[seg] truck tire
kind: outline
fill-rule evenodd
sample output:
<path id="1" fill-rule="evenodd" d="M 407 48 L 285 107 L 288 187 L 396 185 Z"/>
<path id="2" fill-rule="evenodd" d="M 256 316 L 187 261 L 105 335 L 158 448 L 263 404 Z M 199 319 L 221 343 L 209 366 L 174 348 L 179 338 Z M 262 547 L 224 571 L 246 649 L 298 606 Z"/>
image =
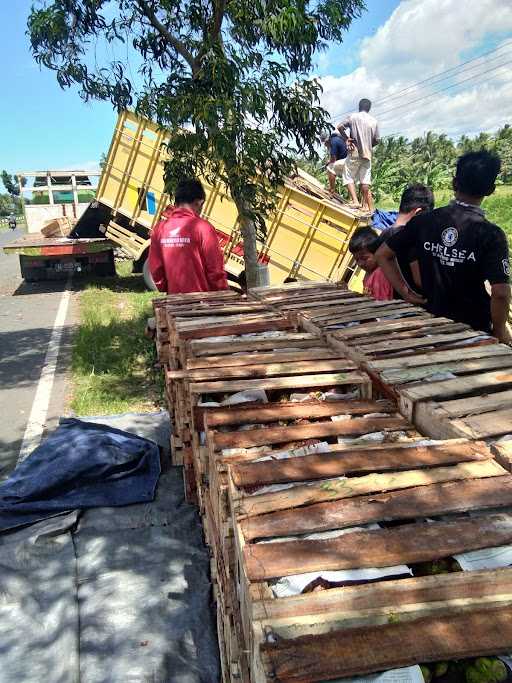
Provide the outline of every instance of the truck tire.
<path id="1" fill-rule="evenodd" d="M 146 287 L 151 291 L 158 291 L 156 286 L 151 275 L 149 268 L 149 258 L 146 258 L 143 265 L 142 270 L 143 277 Z"/>

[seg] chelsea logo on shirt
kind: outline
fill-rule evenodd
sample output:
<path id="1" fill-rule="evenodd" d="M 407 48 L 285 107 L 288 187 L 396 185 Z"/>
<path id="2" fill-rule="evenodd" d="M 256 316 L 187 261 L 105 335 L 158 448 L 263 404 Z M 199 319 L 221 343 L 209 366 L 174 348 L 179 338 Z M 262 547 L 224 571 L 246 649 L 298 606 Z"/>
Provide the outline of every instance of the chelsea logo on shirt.
<path id="1" fill-rule="evenodd" d="M 456 243 L 458 239 L 458 230 L 454 227 L 449 227 L 442 231 L 441 238 L 445 246 L 449 247 Z"/>

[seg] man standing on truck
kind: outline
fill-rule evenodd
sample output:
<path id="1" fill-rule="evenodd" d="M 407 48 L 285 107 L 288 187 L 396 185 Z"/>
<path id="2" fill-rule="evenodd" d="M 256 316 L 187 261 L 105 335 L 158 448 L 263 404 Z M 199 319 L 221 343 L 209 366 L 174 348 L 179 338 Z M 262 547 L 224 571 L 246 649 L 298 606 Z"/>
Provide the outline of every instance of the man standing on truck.
<path id="1" fill-rule="evenodd" d="M 197 179 L 189 179 L 179 182 L 175 195 L 175 206 L 164 210 L 162 219 L 152 232 L 149 256 L 149 266 L 153 280 L 159 291 L 170 293 L 182 293 L 212 291 L 227 289 L 227 279 L 223 259 L 223 255 L 215 229 L 209 222 L 199 217 L 206 197 L 202 184 Z"/>
<path id="2" fill-rule="evenodd" d="M 344 138 L 337 132 L 331 132 L 327 131 L 322 137 L 322 141 L 327 148 L 329 155 L 329 161 L 326 166 L 329 183 L 329 190 L 333 195 L 336 191 L 336 177 L 343 177 L 344 173 L 345 164 L 347 156 L 347 146 Z"/>
<path id="3" fill-rule="evenodd" d="M 428 311 L 437 316 L 445 316 L 467 324 L 476 329 L 494 334 L 501 342 L 508 343 L 512 341 L 507 325 L 511 297 L 509 281 L 510 266 L 507 239 L 502 229 L 487 221 L 480 206 L 484 198 L 494 192 L 496 179 L 501 167 L 499 156 L 483 150 L 466 154 L 458 159 L 453 185 L 456 198 L 449 205 L 416 216 L 379 248 L 376 254 L 377 261 L 394 288 L 406 301 L 425 305 Z M 412 292 L 399 268 L 396 258 L 408 253 L 414 248 L 418 259 L 422 289 L 425 299 Z M 490 283 L 491 295 L 486 292 L 486 281 Z"/>
<path id="4" fill-rule="evenodd" d="M 359 103 L 359 111 L 352 114 L 337 126 L 338 131 L 344 136 L 347 128 L 351 131 L 348 140 L 349 154 L 345 165 L 344 184 L 347 188 L 354 207 L 360 207 L 356 191 L 356 184 L 360 182 L 362 195 L 362 208 L 367 208 L 369 212 L 373 213 L 374 207 L 370 188 L 371 184 L 371 171 L 372 149 L 380 142 L 380 137 L 377 120 L 369 114 L 371 107 L 371 102 L 367 99 L 361 99 Z"/>

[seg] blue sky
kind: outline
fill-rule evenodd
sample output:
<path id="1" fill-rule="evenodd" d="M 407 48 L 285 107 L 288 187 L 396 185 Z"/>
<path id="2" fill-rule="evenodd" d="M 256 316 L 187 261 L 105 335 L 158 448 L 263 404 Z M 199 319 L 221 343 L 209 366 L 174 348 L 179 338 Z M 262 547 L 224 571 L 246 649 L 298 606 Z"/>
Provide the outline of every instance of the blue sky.
<path id="1" fill-rule="evenodd" d="M 512 38 L 512 6 L 500 0 L 479 0 L 470 12 L 460 12 L 460 0 L 366 0 L 368 11 L 353 23 L 342 45 L 333 47 L 319 57 L 317 73 L 324 86 L 323 104 L 333 116 L 352 108 L 360 97 L 368 96 L 376 102 L 375 113 L 379 114 L 379 98 L 388 97 L 402 88 L 448 68 L 455 67 L 465 59 Z M 1 150 L 0 168 L 10 171 L 73 168 L 93 168 L 102 153 L 107 151 L 116 117 L 109 103 L 83 103 L 75 89 L 61 91 L 53 72 L 39 68 L 32 57 L 25 29 L 32 0 L 0 0 L 0 83 L 4 103 L 0 110 Z M 390 115 L 381 105 L 383 133 L 393 133 L 395 128 L 408 135 L 420 134 L 430 128 L 456 136 L 462 133 L 496 129 L 512 115 L 512 84 L 509 69 L 499 69 L 481 83 L 476 78 L 448 93 L 436 96 L 434 90 L 424 86 L 410 95 L 409 100 L 434 93 L 425 106 L 418 104 L 409 105 L 407 99 L 391 102 L 399 105 Z M 503 47 L 503 64 L 512 54 L 512 45 Z M 478 67 L 487 68 L 485 60 Z"/>
<path id="2" fill-rule="evenodd" d="M 1 1 L 0 6 L 0 62 L 3 66 L 0 81 L 4 104 L 0 109 L 0 128 L 2 135 L 0 167 L 13 172 L 20 170 L 38 170 L 83 165 L 90 167 L 97 162 L 101 153 L 107 151 L 116 116 L 110 104 L 95 102 L 86 104 L 79 98 L 76 89 L 62 91 L 56 81 L 55 74 L 38 66 L 32 58 L 28 39 L 25 34 L 27 17 L 33 0 Z M 355 47 L 363 37 L 373 32 L 387 17 L 398 3 L 398 0 L 369 0 L 368 5 L 370 11 L 354 24 L 347 36 L 346 45 L 340 49 L 346 56 L 345 61 L 340 59 L 334 72 L 338 76 L 353 67 L 354 62 L 349 55 L 355 55 Z"/>

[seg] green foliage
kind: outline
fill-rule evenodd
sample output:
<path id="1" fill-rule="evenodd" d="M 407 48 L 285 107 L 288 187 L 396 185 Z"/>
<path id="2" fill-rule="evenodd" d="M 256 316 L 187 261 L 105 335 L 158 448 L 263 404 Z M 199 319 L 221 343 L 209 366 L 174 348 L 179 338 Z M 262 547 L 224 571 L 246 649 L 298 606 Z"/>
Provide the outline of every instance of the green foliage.
<path id="1" fill-rule="evenodd" d="M 9 194 L 0 194 L 0 216 L 6 216 L 13 212 L 14 208 L 12 198 Z"/>
<path id="2" fill-rule="evenodd" d="M 481 133 L 473 139 L 463 135 L 457 143 L 443 134 L 439 135 L 429 131 L 422 137 L 409 141 L 402 137 L 385 138 L 375 149 L 373 163 L 374 178 L 373 183 L 373 191 L 377 202 L 388 196 L 398 202 L 405 186 L 413 182 L 422 182 L 437 190 L 450 188 L 457 158 L 466 152 L 487 149 L 495 152 L 500 156 L 502 163 L 502 170 L 497 182 L 508 184 L 512 182 L 512 126 L 506 125 L 495 134 Z"/>
<path id="3" fill-rule="evenodd" d="M 0 194 L 0 216 L 6 216 L 12 213 L 18 215 L 22 213 L 23 211 L 22 203 L 20 197 L 14 196 L 6 193 L 4 194 Z"/>
<path id="4" fill-rule="evenodd" d="M 320 83 L 307 77 L 312 69 L 314 56 L 331 42 L 341 42 L 345 30 L 364 7 L 363 0 L 218 0 L 207 2 L 193 0 L 42 0 L 40 9 L 33 9 L 28 19 L 28 30 L 36 62 L 56 71 L 58 82 L 64 88 L 77 84 L 82 98 L 110 100 L 118 110 L 134 105 L 137 112 L 153 120 L 170 131 L 165 178 L 170 193 L 181 178 L 198 174 L 210 181 L 225 181 L 239 209 L 246 253 L 250 225 L 259 227 L 261 237 L 265 217 L 275 204 L 277 187 L 294 168 L 293 156 L 299 151 L 315 157 L 317 139 L 327 123 L 327 112 L 319 106 Z M 96 67 L 96 59 L 88 59 L 88 49 L 100 39 L 112 44 L 127 43 L 123 50 L 135 52 L 141 64 L 136 85 L 128 77 L 128 64 L 118 60 Z"/>
<path id="5" fill-rule="evenodd" d="M 19 196 L 20 192 L 17 181 L 17 176 L 13 176 L 9 174 L 6 170 L 3 170 L 1 176 L 3 185 L 7 191 L 12 197 Z"/>

